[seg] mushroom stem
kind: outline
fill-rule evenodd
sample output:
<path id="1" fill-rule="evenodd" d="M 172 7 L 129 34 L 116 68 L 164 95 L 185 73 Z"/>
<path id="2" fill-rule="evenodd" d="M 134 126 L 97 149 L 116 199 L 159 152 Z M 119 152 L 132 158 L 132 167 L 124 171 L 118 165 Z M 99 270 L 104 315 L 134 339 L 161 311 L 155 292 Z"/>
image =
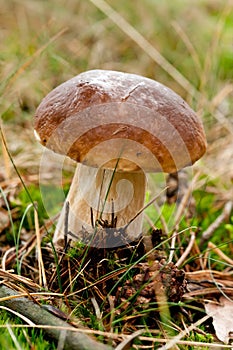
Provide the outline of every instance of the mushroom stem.
<path id="1" fill-rule="evenodd" d="M 108 225 L 112 224 L 119 228 L 126 226 L 133 217 L 143 208 L 145 196 L 146 182 L 145 174 L 141 171 L 132 173 L 124 172 L 118 172 L 106 169 L 99 169 L 79 164 L 76 169 L 72 183 L 66 200 L 69 204 L 68 230 L 77 236 L 78 239 L 81 239 L 81 231 L 93 232 L 94 227 L 98 220 L 106 220 Z M 143 213 L 136 217 L 134 221 L 127 226 L 127 239 L 131 240 L 135 239 L 142 233 Z M 55 244 L 62 244 L 64 240 L 66 205 L 65 203 L 61 212 L 55 232 L 53 240 Z M 113 224 L 113 218 L 117 218 L 116 223 Z M 110 229 L 109 234 L 114 234 Z"/>

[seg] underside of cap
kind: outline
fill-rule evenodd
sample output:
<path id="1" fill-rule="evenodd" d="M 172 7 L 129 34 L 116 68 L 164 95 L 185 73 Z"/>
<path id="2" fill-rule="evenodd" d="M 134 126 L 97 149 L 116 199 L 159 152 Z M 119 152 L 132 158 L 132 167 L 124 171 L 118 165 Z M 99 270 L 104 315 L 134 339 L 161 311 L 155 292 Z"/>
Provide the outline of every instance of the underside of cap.
<path id="1" fill-rule="evenodd" d="M 202 124 L 198 117 L 185 101 L 170 89 L 153 80 L 133 74 L 111 71 L 95 70 L 82 73 L 62 84 L 50 92 L 42 101 L 35 114 L 35 130 L 41 143 L 55 152 L 67 155 L 76 161 L 94 167 L 105 166 L 109 168 L 115 168 L 117 163 L 118 171 L 137 171 L 142 169 L 147 172 L 159 171 L 172 172 L 195 162 L 206 152 L 206 138 Z"/>

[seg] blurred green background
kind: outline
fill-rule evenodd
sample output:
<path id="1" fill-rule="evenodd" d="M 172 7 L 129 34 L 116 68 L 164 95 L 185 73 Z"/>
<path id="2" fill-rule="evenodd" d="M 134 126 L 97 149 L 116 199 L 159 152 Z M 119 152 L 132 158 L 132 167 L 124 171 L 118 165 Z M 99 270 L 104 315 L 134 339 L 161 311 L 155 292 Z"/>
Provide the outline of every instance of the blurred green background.
<path id="1" fill-rule="evenodd" d="M 209 145 L 206 155 L 195 167 L 212 179 L 218 179 L 220 188 L 226 196 L 232 196 L 233 161 L 233 119 L 232 115 L 233 105 L 232 99 L 233 91 L 233 0 L 196 0 L 191 2 L 187 0 L 128 0 L 109 1 L 99 0 L 36 0 L 0 0 L 0 110 L 4 135 L 16 165 L 33 182 L 38 182 L 38 170 L 42 149 L 33 136 L 33 115 L 42 98 L 52 89 L 59 84 L 83 71 L 96 68 L 117 70 L 141 74 L 161 82 L 180 94 L 196 111 L 204 123 Z M 11 164 L 5 160 L 1 151 L 1 173 L 11 172 Z"/>

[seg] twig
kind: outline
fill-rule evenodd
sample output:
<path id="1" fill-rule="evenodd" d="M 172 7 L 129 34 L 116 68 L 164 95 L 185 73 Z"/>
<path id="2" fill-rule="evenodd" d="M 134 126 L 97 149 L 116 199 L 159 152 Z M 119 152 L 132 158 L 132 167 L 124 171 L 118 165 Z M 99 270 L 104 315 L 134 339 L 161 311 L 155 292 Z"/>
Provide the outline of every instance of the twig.
<path id="1" fill-rule="evenodd" d="M 212 295 L 216 296 L 217 295 L 232 296 L 233 296 L 233 288 L 229 287 L 221 287 L 217 286 L 217 287 L 207 287 L 195 290 L 188 292 L 183 295 L 183 298 L 186 299 L 190 300 L 190 298 L 194 298 L 200 296 L 203 298 L 206 294 L 208 296 Z M 196 300 L 198 299 L 193 299 Z"/>
<path id="2" fill-rule="evenodd" d="M 201 246 L 207 241 L 208 241 L 218 227 L 228 218 L 230 214 L 232 209 L 233 203 L 232 201 L 228 201 L 225 205 L 223 211 L 216 219 L 202 234 L 202 236 L 200 240 L 200 246 Z"/>
<path id="3" fill-rule="evenodd" d="M 202 324 L 210 318 L 210 317 L 211 316 L 207 315 L 205 316 L 193 324 L 192 324 L 184 330 L 182 330 L 179 334 L 168 341 L 167 344 L 159 348 L 158 350 L 166 350 L 170 349 L 175 345 L 176 345 L 179 340 L 180 340 L 187 334 L 191 331 L 195 329 L 196 329 L 196 327 Z"/>
<path id="4" fill-rule="evenodd" d="M 124 350 L 129 349 L 129 347 L 133 339 L 134 339 L 145 332 L 144 328 L 139 330 L 134 332 L 119 344 L 115 349 L 116 350 Z"/>
<path id="5" fill-rule="evenodd" d="M 208 248 L 209 248 L 213 251 L 218 255 L 219 255 L 219 257 L 226 261 L 226 262 L 232 266 L 233 266 L 233 260 L 230 258 L 219 249 L 216 245 L 211 242 L 208 243 Z"/>
<path id="6" fill-rule="evenodd" d="M 38 214 L 37 210 L 34 207 L 34 215 L 35 227 L 37 246 L 38 259 L 39 275 L 39 283 L 41 287 L 43 283 L 43 285 L 47 290 L 47 282 L 45 270 L 43 262 L 41 247 L 41 241 L 39 225 Z"/>
<path id="7" fill-rule="evenodd" d="M 15 251 L 16 249 L 14 246 L 12 247 L 7 250 L 6 251 L 3 256 L 2 259 L 1 264 L 2 270 L 6 270 L 6 261 L 8 257 L 8 255 Z"/>
<path id="8" fill-rule="evenodd" d="M 17 340 L 15 335 L 12 330 L 10 325 L 8 324 L 6 324 L 7 329 L 10 335 L 15 346 L 16 350 L 23 350 Z"/>
<path id="9" fill-rule="evenodd" d="M 200 172 L 197 172 L 186 190 L 183 195 L 179 205 L 176 212 L 175 217 L 175 224 L 174 222 L 175 227 L 177 227 L 186 208 L 187 208 L 187 204 L 190 198 L 192 190 L 193 190 L 194 185 L 196 181 L 200 175 Z"/>
<path id="10" fill-rule="evenodd" d="M 185 345 L 190 347 L 187 348 L 200 349 L 201 347 L 205 347 L 205 349 L 209 349 L 213 348 L 213 350 L 220 349 L 220 350 L 225 349 L 232 350 L 232 346 L 230 345 L 225 345 L 221 343 L 212 343 L 202 342 L 187 340 L 180 340 L 176 342 L 176 344 L 185 346 Z M 139 336 L 139 340 L 144 341 L 145 343 L 145 341 L 153 343 L 166 343 L 167 341 L 168 340 L 163 338 L 149 337 L 143 336 Z M 148 349 L 152 349 L 151 345 Z M 152 332 L 150 329 L 149 331 L 152 333 Z"/>
<path id="11" fill-rule="evenodd" d="M 65 343 L 67 334 L 67 331 L 63 329 L 64 330 L 61 330 L 58 342 L 57 349 L 58 350 L 63 350 L 64 348 Z"/>
<path id="12" fill-rule="evenodd" d="M 0 306 L 0 309 L 2 309 L 12 313 L 16 316 L 20 318 L 29 325 L 34 326 L 35 324 L 30 320 L 28 318 L 17 312 L 4 306 Z"/>
<path id="13" fill-rule="evenodd" d="M 180 258 L 176 263 L 175 265 L 178 267 L 180 267 L 182 265 L 186 258 L 189 254 L 192 248 L 195 241 L 195 232 L 191 231 L 191 235 L 189 243 L 186 249 Z"/>
<path id="14" fill-rule="evenodd" d="M 189 199 L 195 182 L 200 174 L 199 175 L 199 171 L 194 177 L 190 185 L 187 189 L 183 196 L 179 205 L 176 212 L 174 221 L 175 221 L 174 225 L 175 229 L 172 235 L 171 240 L 170 253 L 169 257 L 168 262 L 172 262 L 175 250 L 175 246 L 177 235 L 178 226 L 185 209 L 186 209 L 187 204 Z"/>
<path id="15" fill-rule="evenodd" d="M 172 235 L 171 238 L 170 252 L 168 260 L 168 263 L 172 262 L 175 250 L 176 239 L 178 234 L 176 230 L 174 230 Z"/>
<path id="16" fill-rule="evenodd" d="M 102 316 L 99 305 L 98 304 L 95 297 L 92 297 L 91 300 L 92 303 L 95 311 L 96 316 L 98 320 L 98 322 L 101 322 L 101 316 Z"/>
<path id="17" fill-rule="evenodd" d="M 45 325 L 49 327 L 44 329 L 48 336 L 58 341 L 60 336 L 61 331 L 57 328 L 62 327 L 66 327 L 67 329 L 65 342 L 64 347 L 65 350 L 84 350 L 88 349 L 103 350 L 112 350 L 112 348 L 106 345 L 102 344 L 98 342 L 93 338 L 83 333 L 69 324 L 52 314 L 38 305 L 27 299 L 19 296 L 20 297 L 1 302 L 1 305 L 5 306 L 11 309 L 20 313 L 29 319 L 37 325 Z M 11 289 L 3 285 L 0 288 L 0 298 L 14 296 L 18 294 L 18 293 Z"/>
<path id="18" fill-rule="evenodd" d="M 124 230 L 126 230 L 131 223 L 144 211 L 153 203 L 155 202 L 155 200 L 159 198 L 163 192 L 167 190 L 167 187 L 166 187 L 163 189 L 147 203 L 142 209 L 138 211 L 134 217 L 130 219 L 130 221 L 124 226 Z"/>
<path id="19" fill-rule="evenodd" d="M 113 322 L 115 317 L 114 306 L 114 297 L 110 295 L 107 296 L 110 308 L 110 317 L 109 324 L 111 332 L 113 333 Z"/>
<path id="20" fill-rule="evenodd" d="M 50 297 L 55 297 L 53 296 L 61 297 L 64 295 L 60 293 L 44 292 L 32 292 L 34 293 L 25 292 L 23 291 L 22 293 L 18 294 L 11 294 L 4 296 L 1 297 L 1 293 L 0 296 L 0 304 L 1 304 L 9 300 L 11 300 L 21 298 L 25 296 L 26 297 L 37 297 L 35 296 L 42 298 L 44 301 L 44 298 L 45 296 Z"/>
<path id="21" fill-rule="evenodd" d="M 157 229 L 155 225 L 154 224 L 154 223 L 149 216 L 145 213 L 144 212 L 144 217 L 149 225 L 150 225 L 150 229 L 156 230 Z"/>
<path id="22" fill-rule="evenodd" d="M 69 222 L 68 224 L 69 216 L 69 201 L 66 201 L 65 207 L 65 211 L 64 228 L 64 250 L 66 251 L 68 240 Z"/>

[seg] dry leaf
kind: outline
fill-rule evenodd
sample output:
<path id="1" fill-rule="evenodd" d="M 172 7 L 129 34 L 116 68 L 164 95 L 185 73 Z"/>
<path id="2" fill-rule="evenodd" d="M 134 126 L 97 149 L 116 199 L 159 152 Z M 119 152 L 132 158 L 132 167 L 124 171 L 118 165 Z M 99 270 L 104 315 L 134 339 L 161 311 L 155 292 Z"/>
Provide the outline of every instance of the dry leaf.
<path id="1" fill-rule="evenodd" d="M 216 335 L 218 339 L 226 344 L 229 344 L 229 341 L 232 340 L 233 336 L 233 300 L 228 299 L 223 296 L 221 296 L 218 304 L 213 303 L 209 302 L 205 304 L 205 309 L 207 314 L 213 318 L 213 325 L 216 332 Z"/>

